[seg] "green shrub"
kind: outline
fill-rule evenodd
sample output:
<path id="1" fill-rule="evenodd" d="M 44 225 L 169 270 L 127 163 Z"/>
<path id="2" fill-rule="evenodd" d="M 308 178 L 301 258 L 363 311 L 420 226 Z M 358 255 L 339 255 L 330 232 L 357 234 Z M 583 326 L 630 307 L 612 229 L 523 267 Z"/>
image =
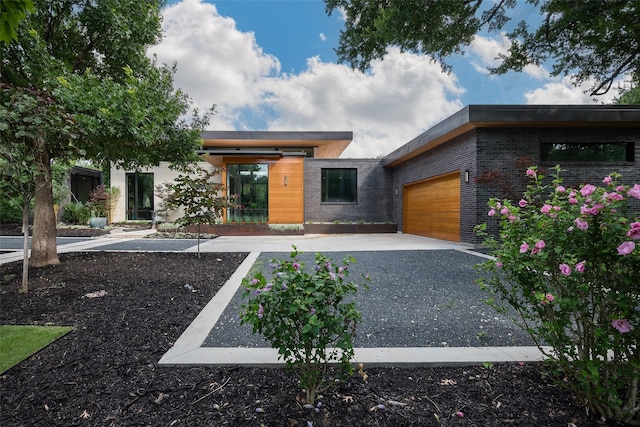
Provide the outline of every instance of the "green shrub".
<path id="1" fill-rule="evenodd" d="M 80 225 L 86 225 L 89 220 L 91 213 L 90 209 L 80 202 L 67 204 L 63 206 L 63 212 L 62 221 L 69 224 Z"/>
<path id="2" fill-rule="evenodd" d="M 527 170 L 530 182 L 524 196 L 517 204 L 507 200 L 490 199 L 489 215 L 499 218 L 500 242 L 490 237 L 487 241 L 496 260 L 485 262 L 481 267 L 480 286 L 492 294 L 489 303 L 502 313 L 517 313 L 517 319 L 546 355 L 561 384 L 568 386 L 595 412 L 608 419 L 631 424 L 640 423 L 637 393 L 640 376 L 640 350 L 637 345 L 640 339 L 640 247 L 635 247 L 640 235 L 640 218 L 627 217 L 629 198 L 640 198 L 640 185 L 628 186 L 618 185 L 619 173 L 604 177 L 602 188 L 587 183 L 578 189 L 564 188 L 560 176 L 561 169 L 557 166 L 551 185 L 545 185 L 535 166 Z"/>
<path id="3" fill-rule="evenodd" d="M 353 301 L 345 302 L 345 297 L 357 293 L 358 287 L 355 283 L 346 281 L 349 271 L 349 265 L 356 261 L 351 257 L 345 258 L 342 265 L 334 265 L 331 259 L 321 254 L 316 254 L 312 272 L 306 271 L 304 263 L 298 261 L 298 253 L 295 245 L 290 260 L 272 259 L 273 277 L 269 282 L 262 273 L 257 273 L 253 279 L 244 278 L 242 283 L 246 290 L 242 297 L 249 300 L 243 305 L 240 317 L 242 324 L 251 324 L 254 333 L 260 333 L 285 361 L 287 368 L 295 373 L 306 393 L 306 404 L 313 404 L 318 393 L 330 386 L 339 378 L 344 378 L 354 371 L 351 363 L 354 353 L 352 342 L 357 322 L 362 318 Z M 339 362 L 337 377 L 333 378 L 327 365 L 332 362 Z"/>

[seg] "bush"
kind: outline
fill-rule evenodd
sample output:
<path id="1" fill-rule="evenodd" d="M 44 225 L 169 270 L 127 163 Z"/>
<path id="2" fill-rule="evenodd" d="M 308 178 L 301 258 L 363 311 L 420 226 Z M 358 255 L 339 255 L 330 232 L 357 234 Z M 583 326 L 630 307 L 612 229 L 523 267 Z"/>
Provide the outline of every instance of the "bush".
<path id="1" fill-rule="evenodd" d="M 345 258 L 342 265 L 334 265 L 331 259 L 321 254 L 316 254 L 312 273 L 306 270 L 304 263 L 299 262 L 295 245 L 290 260 L 272 259 L 273 277 L 269 282 L 261 272 L 251 280 L 244 278 L 242 282 L 247 291 L 242 296 L 249 301 L 243 305 L 240 317 L 242 324 L 251 324 L 254 333 L 260 333 L 276 349 L 288 368 L 297 375 L 306 393 L 306 404 L 313 404 L 318 393 L 335 383 L 327 364 L 335 361 L 339 363 L 338 377 L 343 379 L 354 371 L 351 362 L 354 354 L 352 342 L 357 323 L 362 318 L 354 302 L 344 302 L 346 296 L 357 293 L 358 287 L 355 283 L 346 281 L 349 271 L 349 265 L 356 261 L 351 257 Z"/>
<path id="2" fill-rule="evenodd" d="M 88 223 L 91 213 L 90 209 L 80 202 L 67 204 L 63 206 L 63 212 L 62 221 L 69 224 L 80 225 L 85 225 Z"/>
<path id="3" fill-rule="evenodd" d="M 562 384 L 569 386 L 591 409 L 607 419 L 628 423 L 640 423 L 637 393 L 640 374 L 640 350 L 637 346 L 640 335 L 640 248 L 636 248 L 636 242 L 640 237 L 640 219 L 627 217 L 629 198 L 640 198 L 640 185 L 629 187 L 617 184 L 618 173 L 603 178 L 604 187 L 587 184 L 578 189 L 564 188 L 560 177 L 561 169 L 556 167 L 551 185 L 545 185 L 536 168 L 532 167 L 526 171 L 531 181 L 523 198 L 516 204 L 506 200 L 490 199 L 489 215 L 499 217 L 500 241 L 487 238 L 496 261 L 488 261 L 481 266 L 480 286 L 492 294 L 488 302 L 503 313 L 516 313 L 517 319 L 544 352 Z"/>

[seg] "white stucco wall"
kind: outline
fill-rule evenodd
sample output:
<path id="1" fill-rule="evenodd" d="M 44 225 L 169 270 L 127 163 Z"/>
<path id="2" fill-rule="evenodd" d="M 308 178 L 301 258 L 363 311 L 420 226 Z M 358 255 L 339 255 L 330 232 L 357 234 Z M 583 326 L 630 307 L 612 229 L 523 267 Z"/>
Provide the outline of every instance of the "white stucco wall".
<path id="1" fill-rule="evenodd" d="M 127 200 L 126 193 L 126 173 L 132 173 L 135 171 L 129 171 L 112 166 L 110 171 L 111 175 L 111 187 L 117 187 L 120 191 L 120 196 L 116 202 L 111 217 L 111 222 L 119 222 L 126 221 L 126 204 Z M 158 167 L 139 169 L 137 173 L 154 173 L 154 189 L 160 183 L 173 181 L 181 172 L 169 169 L 169 162 L 162 162 Z M 172 211 L 167 221 L 173 221 L 181 216 L 181 209 L 178 211 Z M 209 171 L 214 170 L 213 166 L 207 162 L 198 162 L 199 166 Z M 154 192 L 154 207 L 157 209 L 161 201 Z M 217 175 L 216 178 L 221 181 L 221 175 Z"/>

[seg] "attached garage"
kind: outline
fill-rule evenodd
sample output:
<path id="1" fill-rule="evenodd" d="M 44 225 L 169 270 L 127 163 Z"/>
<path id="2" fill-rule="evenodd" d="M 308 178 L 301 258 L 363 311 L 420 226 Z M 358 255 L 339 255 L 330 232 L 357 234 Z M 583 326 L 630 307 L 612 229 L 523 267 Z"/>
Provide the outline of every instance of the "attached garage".
<path id="1" fill-rule="evenodd" d="M 454 172 L 405 185 L 403 189 L 403 231 L 407 233 L 451 241 L 460 242 L 460 171 Z"/>

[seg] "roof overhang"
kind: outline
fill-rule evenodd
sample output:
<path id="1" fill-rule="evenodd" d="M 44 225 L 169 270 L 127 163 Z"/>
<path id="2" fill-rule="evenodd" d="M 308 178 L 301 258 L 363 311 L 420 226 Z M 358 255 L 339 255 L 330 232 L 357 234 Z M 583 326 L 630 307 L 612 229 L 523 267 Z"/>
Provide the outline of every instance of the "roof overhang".
<path id="1" fill-rule="evenodd" d="M 237 149 L 246 150 L 275 150 L 286 148 L 314 148 L 314 156 L 320 158 L 338 158 L 353 139 L 353 132 L 334 132 L 312 131 L 307 132 L 289 131 L 206 131 L 201 134 L 203 141 L 203 149 L 215 148 L 220 149 L 227 148 L 231 150 Z"/>
<path id="2" fill-rule="evenodd" d="M 382 163 L 384 167 L 393 167 L 475 129 L 498 127 L 508 128 L 525 127 L 640 127 L 640 106 L 636 105 L 469 105 L 436 125 L 383 158 Z"/>
<path id="3" fill-rule="evenodd" d="M 196 155 L 207 156 L 203 159 L 216 166 L 220 167 L 224 166 L 225 159 L 232 159 L 251 158 L 251 162 L 267 163 L 285 157 L 292 156 L 306 156 L 306 152 L 285 152 L 277 150 L 232 150 L 210 149 L 196 150 Z"/>

